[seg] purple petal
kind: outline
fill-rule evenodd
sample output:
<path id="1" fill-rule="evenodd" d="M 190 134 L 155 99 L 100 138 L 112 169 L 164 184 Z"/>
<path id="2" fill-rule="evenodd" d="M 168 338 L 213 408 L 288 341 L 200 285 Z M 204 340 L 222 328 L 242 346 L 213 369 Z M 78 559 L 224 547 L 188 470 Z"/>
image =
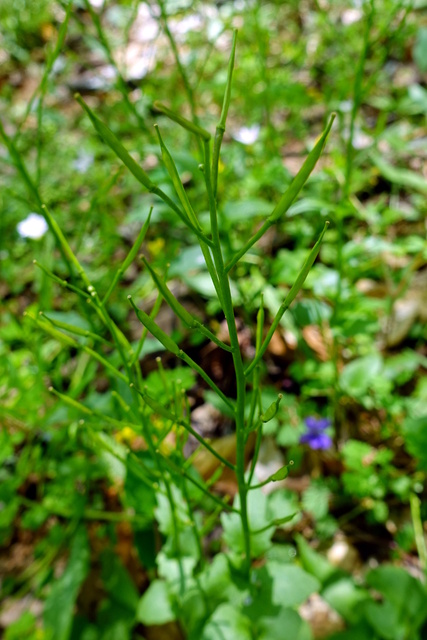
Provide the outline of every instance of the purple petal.
<path id="1" fill-rule="evenodd" d="M 306 433 L 301 436 L 299 442 L 302 444 L 306 444 L 311 445 L 311 442 L 313 438 L 313 435 L 310 433 Z"/>
<path id="2" fill-rule="evenodd" d="M 310 447 L 315 450 L 327 450 L 331 448 L 333 444 L 332 440 L 330 436 L 326 434 L 321 434 L 316 437 L 311 439 L 311 441 L 309 444 Z"/>
<path id="3" fill-rule="evenodd" d="M 317 419 L 313 417 L 309 417 L 305 418 L 305 423 L 306 425 L 309 430 L 318 428 L 317 427 Z"/>
<path id="4" fill-rule="evenodd" d="M 307 427 L 310 431 L 315 431 L 317 432 L 322 431 L 331 426 L 331 421 L 326 418 L 317 418 L 310 416 L 305 419 L 305 423 Z"/>
<path id="5" fill-rule="evenodd" d="M 317 422 L 318 429 L 322 430 L 326 429 L 331 426 L 331 420 L 330 420 L 326 418 L 319 418 Z"/>

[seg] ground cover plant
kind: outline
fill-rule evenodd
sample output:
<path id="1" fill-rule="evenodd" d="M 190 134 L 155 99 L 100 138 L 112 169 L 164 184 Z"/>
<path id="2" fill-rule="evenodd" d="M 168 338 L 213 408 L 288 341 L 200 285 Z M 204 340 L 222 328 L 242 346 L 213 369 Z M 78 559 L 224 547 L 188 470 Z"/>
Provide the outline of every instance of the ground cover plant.
<path id="1" fill-rule="evenodd" d="M 426 28 L 422 1 L 252 3 L 30 2 L 1 7 L 3 27 L 1 224 L 2 298 L 0 337 L 0 453 L 1 625 L 5 638 L 157 638 L 422 639 L 427 635 L 425 515 L 426 430 L 425 201 Z"/>

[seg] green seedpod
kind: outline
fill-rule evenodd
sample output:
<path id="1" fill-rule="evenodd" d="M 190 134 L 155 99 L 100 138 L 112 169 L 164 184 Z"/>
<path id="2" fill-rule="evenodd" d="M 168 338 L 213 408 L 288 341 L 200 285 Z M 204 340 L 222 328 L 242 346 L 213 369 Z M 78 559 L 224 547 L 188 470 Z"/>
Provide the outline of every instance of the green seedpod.
<path id="1" fill-rule="evenodd" d="M 93 416 L 94 414 L 92 410 L 81 403 L 66 395 L 61 393 L 55 390 L 51 385 L 48 390 L 53 394 L 60 399 L 66 404 L 77 410 L 82 413 Z"/>
<path id="2" fill-rule="evenodd" d="M 260 420 L 264 423 L 266 423 L 273 419 L 276 415 L 278 411 L 280 403 L 284 395 L 280 394 L 279 394 L 277 399 L 273 402 L 271 404 L 266 411 L 262 414 L 261 413 Z"/>
<path id="3" fill-rule="evenodd" d="M 289 472 L 289 465 L 285 465 L 282 467 L 277 471 L 269 477 L 269 481 L 274 482 L 275 482 L 283 480 L 288 476 Z"/>
<path id="4" fill-rule="evenodd" d="M 50 213 L 44 203 L 41 207 L 57 240 L 58 244 L 70 262 L 75 268 L 82 279 L 86 287 L 90 287 L 91 284 L 83 268 L 75 255 L 56 221 Z"/>
<path id="5" fill-rule="evenodd" d="M 141 259 L 148 270 L 157 288 L 165 300 L 178 317 L 189 327 L 194 328 L 197 321 L 178 301 L 172 294 L 166 285 L 154 270 L 149 264 L 145 257 Z"/>
<path id="6" fill-rule="evenodd" d="M 78 93 L 76 93 L 75 98 L 88 115 L 93 125 L 97 132 L 104 141 L 122 161 L 140 183 L 144 185 L 151 192 L 155 186 L 150 179 L 148 175 L 135 161 L 127 151 L 115 135 L 93 112 Z"/>
<path id="7" fill-rule="evenodd" d="M 183 186 L 176 166 L 171 154 L 163 141 L 159 127 L 156 123 L 154 126 L 156 130 L 158 137 L 163 161 L 166 168 L 171 179 L 177 195 L 184 210 L 188 217 L 195 226 L 199 226 L 199 224 L 194 211 L 191 205 L 186 192 Z"/>
<path id="8" fill-rule="evenodd" d="M 206 130 L 194 123 L 188 120 L 182 116 L 174 112 L 167 107 L 162 103 L 156 100 L 153 105 L 156 110 L 164 114 L 170 119 L 189 131 L 200 137 L 205 141 L 209 141 L 211 137 L 210 133 Z"/>
<path id="9" fill-rule="evenodd" d="M 142 260 L 145 266 L 148 270 L 155 283 L 158 290 L 170 307 L 186 326 L 192 329 L 196 329 L 223 349 L 230 352 L 232 350 L 231 347 L 220 340 L 206 327 L 196 318 L 185 309 L 172 294 L 164 282 L 149 264 L 147 260 L 143 257 Z"/>
<path id="10" fill-rule="evenodd" d="M 46 322 L 43 322 L 34 317 L 31 313 L 24 312 L 24 316 L 28 318 L 33 322 L 40 328 L 53 338 L 58 340 L 66 344 L 71 347 L 76 348 L 80 345 L 76 340 L 69 336 L 56 329 L 50 324 Z"/>
<path id="11" fill-rule="evenodd" d="M 234 256 L 226 266 L 226 272 L 229 272 L 247 252 L 266 232 L 271 226 L 275 224 L 280 217 L 286 213 L 310 176 L 322 152 L 336 115 L 333 112 L 326 128 L 320 137 L 317 143 L 307 158 L 302 167 L 293 180 L 287 191 L 283 194 L 275 208 L 258 230 L 250 239 Z"/>
<path id="12" fill-rule="evenodd" d="M 256 339 L 256 350 L 258 351 L 262 343 L 262 338 L 264 326 L 265 313 L 264 309 L 263 294 L 261 294 L 261 298 L 260 305 L 257 315 Z"/>
<path id="13" fill-rule="evenodd" d="M 116 272 L 106 293 L 102 301 L 102 305 L 105 305 L 117 283 L 122 276 L 136 257 L 139 250 L 144 240 L 150 223 L 153 207 L 151 207 L 148 215 L 133 245 L 121 266 Z"/>
<path id="14" fill-rule="evenodd" d="M 318 239 L 302 267 L 295 282 L 278 311 L 269 330 L 265 339 L 253 360 L 245 371 L 245 375 L 248 376 L 258 363 L 264 354 L 269 344 L 271 339 L 279 324 L 282 317 L 301 289 L 316 258 L 320 250 L 320 247 L 324 236 L 329 225 L 329 222 L 327 221 Z"/>
<path id="15" fill-rule="evenodd" d="M 101 336 L 90 331 L 49 317 L 44 312 L 40 311 L 38 314 L 54 326 L 69 332 L 83 337 L 90 338 L 93 340 L 102 342 L 110 346 L 114 346 L 106 340 Z"/>
<path id="16" fill-rule="evenodd" d="M 319 158 L 322 152 L 336 116 L 333 112 L 326 127 L 312 150 L 309 154 L 302 166 L 289 187 L 280 199 L 278 203 L 269 217 L 270 222 L 276 222 L 289 208 L 301 190 L 316 165 Z"/>
<path id="17" fill-rule="evenodd" d="M 140 321 L 148 330 L 165 348 L 176 356 L 180 357 L 181 351 L 179 347 L 155 322 L 152 318 L 142 310 L 137 308 L 130 295 L 129 294 L 128 299 L 134 309 L 137 316 Z"/>

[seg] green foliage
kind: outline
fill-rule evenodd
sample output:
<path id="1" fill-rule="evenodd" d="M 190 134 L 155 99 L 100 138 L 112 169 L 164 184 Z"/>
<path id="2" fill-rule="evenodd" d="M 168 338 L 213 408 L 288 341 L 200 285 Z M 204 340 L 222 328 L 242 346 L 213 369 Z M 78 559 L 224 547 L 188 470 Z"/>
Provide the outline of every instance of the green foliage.
<path id="1" fill-rule="evenodd" d="M 0 316 L 0 544 L 6 548 L 29 541 L 32 565 L 5 574 L 3 594 L 19 599 L 29 591 L 44 602 L 43 620 L 27 611 L 4 631 L 5 637 L 111 640 L 144 637 L 146 627 L 166 624 L 191 640 L 239 638 L 312 640 L 313 631 L 297 610 L 316 592 L 341 616 L 347 627 L 334 640 L 421 640 L 426 633 L 425 587 L 398 564 L 402 559 L 425 570 L 426 385 L 424 268 L 427 255 L 423 227 L 426 188 L 420 152 L 427 101 L 420 73 L 425 70 L 425 27 L 418 21 L 421 3 L 371 0 L 351 9 L 344 2 L 211 4 L 161 1 L 157 9 L 142 2 L 31 2 L 24 0 L 0 7 L 5 68 L 2 80 L 0 239 L 3 305 Z M 354 577 L 330 564 L 323 552 L 336 532 L 343 532 L 372 557 L 393 562 Z M 312 452 L 300 444 L 306 417 L 333 417 L 334 448 Z M 140 28 L 154 52 L 143 76 L 133 76 L 131 51 Z M 18 225 L 31 211 L 43 216 L 49 231 L 39 239 L 21 236 Z M 192 411 L 212 404 L 221 416 L 193 424 Z M 199 20 L 195 29 L 186 32 L 186 19 Z"/>
<path id="2" fill-rule="evenodd" d="M 90 555 L 86 531 L 84 527 L 79 527 L 74 536 L 70 552 L 70 556 L 65 570 L 61 577 L 53 584 L 49 595 L 46 601 L 44 611 L 44 622 L 46 631 L 49 637 L 56 637 L 62 640 L 69 640 L 73 621 L 74 604 L 80 588 L 89 570 Z"/>

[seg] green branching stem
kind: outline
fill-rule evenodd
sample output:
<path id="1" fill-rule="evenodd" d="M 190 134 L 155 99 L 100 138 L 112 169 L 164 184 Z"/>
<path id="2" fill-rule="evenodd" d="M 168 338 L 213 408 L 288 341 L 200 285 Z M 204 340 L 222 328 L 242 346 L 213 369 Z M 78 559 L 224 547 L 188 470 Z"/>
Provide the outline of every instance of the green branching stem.
<path id="1" fill-rule="evenodd" d="M 225 269 L 220 242 L 216 204 L 212 186 L 210 167 L 210 151 L 209 144 L 205 143 L 204 147 L 205 157 L 205 179 L 208 196 L 212 237 L 214 245 L 212 251 L 222 293 L 223 309 L 228 328 L 236 379 L 236 398 L 235 413 L 236 435 L 236 473 L 240 502 L 240 510 L 245 550 L 245 557 L 242 569 L 244 574 L 249 578 L 251 567 L 251 551 L 250 532 L 247 507 L 247 488 L 245 478 L 245 420 L 244 416 L 246 392 L 246 383 L 242 357 L 239 343 L 229 279 Z"/>

